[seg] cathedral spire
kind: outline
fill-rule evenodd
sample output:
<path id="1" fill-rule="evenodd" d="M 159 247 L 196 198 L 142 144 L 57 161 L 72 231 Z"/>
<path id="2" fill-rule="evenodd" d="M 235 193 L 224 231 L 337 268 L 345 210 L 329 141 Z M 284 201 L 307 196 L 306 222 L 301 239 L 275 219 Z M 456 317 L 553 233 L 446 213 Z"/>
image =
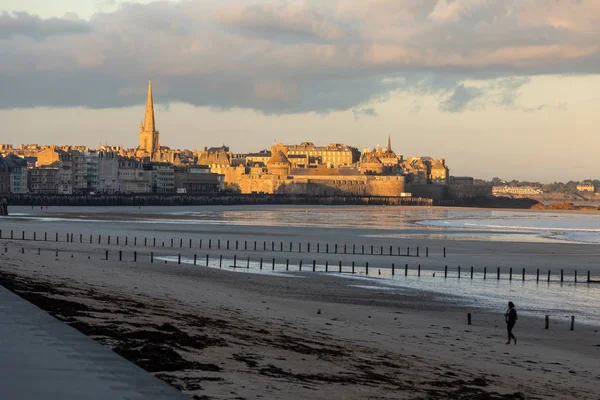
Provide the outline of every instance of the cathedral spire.
<path id="1" fill-rule="evenodd" d="M 149 78 L 147 99 L 145 117 L 143 127 L 145 132 L 155 132 L 155 124 L 153 104 L 152 85 L 151 79 Z"/>
<path id="2" fill-rule="evenodd" d="M 387 143 L 386 146 L 386 150 L 387 152 L 391 152 L 392 151 L 391 146 L 391 135 L 388 135 Z"/>

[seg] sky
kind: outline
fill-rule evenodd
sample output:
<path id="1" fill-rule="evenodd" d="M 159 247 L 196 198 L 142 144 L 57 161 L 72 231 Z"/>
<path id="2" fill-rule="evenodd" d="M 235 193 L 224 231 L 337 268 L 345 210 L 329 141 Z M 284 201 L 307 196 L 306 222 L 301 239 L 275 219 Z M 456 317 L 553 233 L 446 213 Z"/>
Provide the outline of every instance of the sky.
<path id="1" fill-rule="evenodd" d="M 138 145 L 139 124 L 143 117 L 148 78 L 152 77 L 157 125 L 162 146 L 196 149 L 226 144 L 236 153 L 262 150 L 279 141 L 289 144 L 311 141 L 316 144 L 345 143 L 363 149 L 383 145 L 390 134 L 394 151 L 407 157 L 428 156 L 447 159 L 451 175 L 549 182 L 600 178 L 596 152 L 600 147 L 600 0 L 218 0 L 147 1 L 92 0 L 2 0 L 0 10 L 0 143 L 76 144 L 96 147 L 102 143 L 134 147 Z"/>

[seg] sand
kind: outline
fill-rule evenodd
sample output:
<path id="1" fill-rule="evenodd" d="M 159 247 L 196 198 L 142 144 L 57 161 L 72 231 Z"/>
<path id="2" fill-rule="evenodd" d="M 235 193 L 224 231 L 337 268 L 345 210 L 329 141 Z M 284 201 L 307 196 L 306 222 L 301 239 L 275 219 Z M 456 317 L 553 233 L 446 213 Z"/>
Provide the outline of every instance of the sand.
<path id="1" fill-rule="evenodd" d="M 363 288 L 364 282 L 307 272 L 289 277 L 252 275 L 187 265 L 153 263 L 141 256 L 135 264 L 131 258 L 132 247 L 110 245 L 110 261 L 103 260 L 107 245 L 24 241 L 1 239 L 0 283 L 6 286 L 183 391 L 200 399 L 333 399 L 450 399 L 527 399 L 556 398 L 597 399 L 600 374 L 600 336 L 596 325 L 580 325 L 572 332 L 564 321 L 553 323 L 546 331 L 540 318 L 520 317 L 515 330 L 519 345 L 507 345 L 502 309 L 495 313 L 459 307 L 432 293 L 408 290 L 402 292 Z M 573 261 L 593 267 L 598 247 L 566 244 L 506 243 L 408 239 L 404 243 L 430 246 L 436 253 L 420 262 L 439 269 L 443 265 L 495 263 L 504 266 L 561 266 Z M 353 230 L 277 229 L 217 226 L 165 229 L 164 237 L 227 238 L 231 241 L 254 237 L 267 240 L 342 242 L 357 239 Z M 127 252 L 127 261 L 118 262 L 115 254 L 120 249 Z M 132 227 L 110 226 L 113 236 Z M 388 243 L 385 239 L 362 238 L 367 243 Z M 345 255 L 347 260 L 365 261 L 368 257 Z M 390 261 L 383 256 L 372 263 L 386 266 Z M 448 245 L 450 254 L 444 260 L 439 249 Z M 473 312 L 473 325 L 466 324 L 466 312 Z M 333 262 L 342 255 L 318 255 Z M 179 250 L 165 249 L 174 255 Z"/>

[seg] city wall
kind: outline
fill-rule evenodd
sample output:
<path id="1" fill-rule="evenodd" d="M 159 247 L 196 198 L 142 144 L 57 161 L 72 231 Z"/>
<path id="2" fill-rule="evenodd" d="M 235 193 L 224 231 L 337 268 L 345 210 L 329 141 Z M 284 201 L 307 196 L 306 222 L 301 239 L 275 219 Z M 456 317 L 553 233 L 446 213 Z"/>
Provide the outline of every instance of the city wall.
<path id="1" fill-rule="evenodd" d="M 241 178 L 238 183 L 241 192 L 247 194 L 255 193 L 300 195 L 313 196 L 376 196 L 391 197 L 400 196 L 405 190 L 405 181 L 403 176 L 302 176 L 289 179 L 282 179 L 269 175 L 251 176 Z"/>

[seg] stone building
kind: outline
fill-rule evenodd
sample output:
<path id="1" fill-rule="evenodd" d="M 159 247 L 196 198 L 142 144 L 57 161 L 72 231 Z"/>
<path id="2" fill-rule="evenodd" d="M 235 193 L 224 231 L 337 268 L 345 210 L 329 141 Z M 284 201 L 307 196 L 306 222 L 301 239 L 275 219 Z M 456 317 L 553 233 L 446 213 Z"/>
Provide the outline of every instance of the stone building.
<path id="1" fill-rule="evenodd" d="M 58 194 L 79 194 L 88 192 L 88 186 L 86 178 L 86 163 L 84 153 L 78 150 L 62 150 L 55 147 L 53 147 L 39 151 L 36 166 L 54 166 L 58 167 Z"/>
<path id="2" fill-rule="evenodd" d="M 149 161 L 156 162 L 161 160 L 161 150 L 159 138 L 159 131 L 156 130 L 155 123 L 155 118 L 153 106 L 152 81 L 149 80 L 145 115 L 144 120 L 140 122 L 140 142 L 139 146 L 136 150 L 136 157 L 139 159 L 148 159 Z"/>
<path id="3" fill-rule="evenodd" d="M 405 191 L 405 181 L 403 176 L 371 176 L 361 175 L 357 168 L 352 167 L 346 168 L 305 168 L 291 169 L 291 163 L 277 145 L 272 150 L 273 157 L 267 162 L 267 168 L 260 172 L 242 175 L 238 183 L 241 193 L 292 194 L 322 196 L 342 195 L 347 196 L 401 196 Z"/>
<path id="4" fill-rule="evenodd" d="M 434 160 L 431 165 L 430 170 L 430 177 L 429 182 L 435 184 L 447 184 L 449 176 L 449 170 L 445 163 L 444 158 L 439 160 Z"/>
<path id="5" fill-rule="evenodd" d="M 59 162 L 57 162 L 53 165 L 36 167 L 31 168 L 28 172 L 28 192 L 34 194 L 59 194 Z"/>
<path id="6" fill-rule="evenodd" d="M 584 192 L 595 192 L 596 190 L 596 188 L 594 184 L 590 182 L 584 182 L 582 183 L 577 185 L 577 191 Z"/>
<path id="7" fill-rule="evenodd" d="M 120 191 L 119 172 L 119 157 L 117 153 L 108 151 L 100 151 L 98 154 L 98 191 L 102 193 L 112 194 Z"/>
<path id="8" fill-rule="evenodd" d="M 224 189 L 224 181 L 222 175 L 211 173 L 210 168 L 206 166 L 190 165 L 191 166 L 179 167 L 175 167 L 174 174 L 174 183 L 176 191 L 182 193 L 211 193 Z"/>
<path id="9" fill-rule="evenodd" d="M 118 184 L 120 192 L 128 194 L 131 193 L 150 193 L 150 185 L 144 172 L 143 166 L 142 162 L 130 157 L 118 157 Z"/>
<path id="10" fill-rule="evenodd" d="M 310 142 L 304 142 L 299 145 L 286 145 L 282 144 L 276 145 L 284 154 L 287 157 L 300 155 L 330 166 L 334 167 L 338 166 L 351 165 L 359 161 L 360 157 L 360 152 L 356 149 L 346 145 L 338 143 L 333 143 L 326 146 L 317 146 Z"/>

